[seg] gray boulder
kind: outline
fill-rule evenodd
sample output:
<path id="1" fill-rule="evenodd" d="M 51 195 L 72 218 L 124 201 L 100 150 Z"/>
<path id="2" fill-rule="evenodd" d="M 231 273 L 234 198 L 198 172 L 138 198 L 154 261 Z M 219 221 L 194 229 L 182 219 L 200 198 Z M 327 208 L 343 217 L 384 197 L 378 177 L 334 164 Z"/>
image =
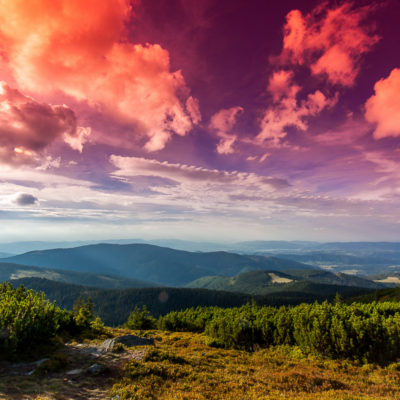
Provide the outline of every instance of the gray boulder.
<path id="1" fill-rule="evenodd" d="M 101 364 L 98 364 L 96 363 L 87 368 L 86 372 L 92 375 L 99 375 L 106 372 L 108 369 L 107 367 Z"/>
<path id="2" fill-rule="evenodd" d="M 154 338 L 144 338 L 133 335 L 125 335 L 114 338 L 105 340 L 98 348 L 106 352 L 112 350 L 115 344 L 120 343 L 128 347 L 139 346 L 154 345 Z"/>

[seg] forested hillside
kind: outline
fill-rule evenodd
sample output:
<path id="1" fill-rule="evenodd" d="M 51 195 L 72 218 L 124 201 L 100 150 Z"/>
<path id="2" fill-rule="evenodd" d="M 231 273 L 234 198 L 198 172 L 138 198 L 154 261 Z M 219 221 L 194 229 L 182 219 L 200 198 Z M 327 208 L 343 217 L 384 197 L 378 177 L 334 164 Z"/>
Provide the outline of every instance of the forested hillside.
<path id="1" fill-rule="evenodd" d="M 222 252 L 199 253 L 175 250 L 151 245 L 141 244 L 118 245 L 114 244 L 99 244 L 68 249 L 56 249 L 30 252 L 3 260 L 3 262 L 7 262 L 56 269 L 61 269 L 123 276 L 128 278 L 154 282 L 162 285 L 173 286 L 182 286 L 194 280 L 204 276 L 217 274 L 231 276 L 247 271 L 261 269 L 267 270 L 302 269 L 309 269 L 313 267 L 293 261 L 280 259 L 275 257 L 251 256 Z"/>
<path id="2" fill-rule="evenodd" d="M 0 262 L 0 282 L 3 281 L 25 278 L 43 278 L 55 281 L 73 284 L 84 285 L 105 288 L 129 288 L 152 287 L 160 286 L 155 283 L 109 275 L 105 275 L 67 270 L 45 268 Z"/>
<path id="3" fill-rule="evenodd" d="M 285 270 L 285 272 L 258 270 L 237 275 L 232 277 L 216 276 L 209 276 L 200 278 L 188 284 L 187 287 L 230 291 L 253 294 L 264 295 L 280 292 L 288 292 L 286 293 L 299 292 L 321 294 L 321 288 L 327 286 L 327 294 L 330 293 L 329 286 L 343 286 L 343 288 L 337 291 L 342 292 L 350 291 L 354 287 L 373 289 L 381 288 L 385 285 L 365 279 L 341 273 L 335 274 L 327 271 L 319 270 Z M 346 290 L 346 287 L 350 287 Z"/>
<path id="4" fill-rule="evenodd" d="M 22 285 L 35 290 L 44 292 L 51 301 L 55 300 L 61 307 L 71 309 L 74 303 L 79 296 L 92 299 L 95 305 L 96 312 L 106 324 L 114 326 L 125 322 L 129 314 L 135 306 L 145 305 L 154 316 L 163 315 L 174 310 L 180 310 L 190 307 L 207 306 L 233 307 L 242 305 L 254 299 L 258 304 L 275 306 L 286 305 L 295 305 L 304 302 L 322 301 L 326 299 L 333 299 L 338 292 L 345 298 L 358 294 L 367 293 L 367 289 L 330 285 L 321 285 L 305 282 L 299 282 L 298 291 L 273 293 L 265 296 L 261 296 L 215 290 L 180 288 L 149 288 L 127 289 L 100 289 L 67 284 L 38 278 L 24 278 L 12 282 L 15 287 Z"/>

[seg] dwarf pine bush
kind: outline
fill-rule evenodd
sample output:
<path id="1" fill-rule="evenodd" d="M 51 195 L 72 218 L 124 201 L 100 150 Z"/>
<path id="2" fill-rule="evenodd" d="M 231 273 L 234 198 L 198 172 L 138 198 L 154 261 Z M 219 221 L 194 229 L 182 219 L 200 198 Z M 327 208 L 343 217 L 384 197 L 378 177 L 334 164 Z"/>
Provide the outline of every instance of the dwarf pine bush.
<path id="1" fill-rule="evenodd" d="M 400 357 L 400 303 L 371 303 L 367 304 L 355 303 L 348 305 L 339 301 L 333 304 L 327 302 L 302 305 L 292 307 L 260 307 L 255 304 L 248 304 L 239 308 L 224 309 L 216 307 L 199 307 L 169 314 L 159 319 L 158 328 L 174 331 L 204 331 L 211 339 L 212 344 L 221 347 L 251 350 L 257 347 L 265 347 L 273 345 L 297 345 L 304 353 L 327 356 L 333 358 L 347 358 L 364 362 L 375 362 L 386 363 Z"/>
<path id="2" fill-rule="evenodd" d="M 9 284 L 4 283 L 0 285 L 0 329 L 1 333 L 0 344 L 1 354 L 8 356 L 19 355 L 35 347 L 45 344 L 54 337 L 62 321 L 66 316 L 64 311 L 60 309 L 54 304 L 45 299 L 43 294 L 36 293 L 32 290 L 27 290 L 22 286 L 16 290 Z"/>
<path id="3" fill-rule="evenodd" d="M 50 344 L 52 339 L 57 335 L 68 337 L 81 335 L 96 336 L 105 333 L 105 327 L 99 317 L 95 318 L 93 312 L 94 306 L 90 299 L 85 302 L 80 298 L 72 311 L 60 309 L 56 304 L 48 301 L 43 294 L 21 287 L 14 289 L 10 283 L 1 283 L 0 288 L 0 355 L 5 358 L 26 357 L 34 353 L 40 353 L 42 346 Z"/>

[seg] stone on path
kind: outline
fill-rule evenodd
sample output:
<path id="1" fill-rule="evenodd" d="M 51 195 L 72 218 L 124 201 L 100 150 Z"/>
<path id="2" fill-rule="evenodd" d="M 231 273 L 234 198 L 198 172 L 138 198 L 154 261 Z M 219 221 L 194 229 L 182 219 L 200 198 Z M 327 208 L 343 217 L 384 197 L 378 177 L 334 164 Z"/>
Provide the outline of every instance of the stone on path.
<path id="1" fill-rule="evenodd" d="M 71 370 L 67 372 L 66 371 L 66 375 L 78 375 L 83 373 L 84 371 L 81 369 L 73 369 L 75 370 Z"/>
<path id="2" fill-rule="evenodd" d="M 103 373 L 107 371 L 108 369 L 106 366 L 99 364 L 96 363 L 92 365 L 85 371 L 88 373 L 92 375 L 98 375 Z"/>
<path id="3" fill-rule="evenodd" d="M 127 347 L 140 346 L 150 345 L 154 345 L 154 338 L 143 338 L 133 335 L 125 335 L 114 338 L 105 340 L 100 346 L 98 346 L 99 350 L 103 350 L 105 352 L 111 351 L 115 344 L 121 343 Z"/>

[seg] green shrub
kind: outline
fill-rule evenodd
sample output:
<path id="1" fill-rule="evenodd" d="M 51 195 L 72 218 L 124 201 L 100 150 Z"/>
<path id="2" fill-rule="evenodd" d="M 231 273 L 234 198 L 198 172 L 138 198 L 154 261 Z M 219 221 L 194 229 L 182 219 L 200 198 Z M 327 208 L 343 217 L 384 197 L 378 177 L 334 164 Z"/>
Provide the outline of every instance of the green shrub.
<path id="1" fill-rule="evenodd" d="M 90 299 L 84 303 L 81 298 L 76 304 L 73 312 L 61 309 L 46 299 L 43 294 L 28 290 L 22 286 L 16 289 L 9 283 L 1 283 L 0 288 L 0 353 L 3 358 L 28 358 L 32 356 L 38 356 L 45 351 L 49 350 L 49 346 L 57 336 L 66 338 L 84 333 L 93 336 L 105 333 L 105 326 L 99 318 L 94 318 L 93 312 L 94 306 Z"/>
<path id="2" fill-rule="evenodd" d="M 0 328 L 1 332 L 0 345 L 1 354 L 9 358 L 24 355 L 28 357 L 33 348 L 32 343 L 36 349 L 42 345 L 48 344 L 51 339 L 54 338 L 61 324 L 65 322 L 66 316 L 64 312 L 55 305 L 44 298 L 44 294 L 25 289 L 23 286 L 15 289 L 9 284 L 4 283 L 0 285 Z"/>
<path id="3" fill-rule="evenodd" d="M 145 305 L 143 305 L 142 308 L 136 307 L 130 314 L 126 323 L 125 322 L 125 327 L 129 329 L 140 330 L 151 329 L 155 329 L 157 324 L 156 320 L 150 313 L 147 309 Z"/>
<path id="4" fill-rule="evenodd" d="M 295 345 L 305 354 L 313 354 L 336 358 L 346 358 L 366 363 L 370 362 L 387 363 L 400 357 L 400 303 L 372 303 L 368 304 L 354 303 L 349 305 L 337 300 L 333 304 L 326 302 L 319 304 L 303 304 L 293 307 L 260 307 L 255 304 L 248 304 L 239 308 L 223 309 L 217 307 L 188 309 L 184 311 L 170 313 L 159 319 L 158 328 L 166 330 L 204 332 L 209 336 L 208 342 L 217 347 L 251 350 L 272 345 Z"/>

